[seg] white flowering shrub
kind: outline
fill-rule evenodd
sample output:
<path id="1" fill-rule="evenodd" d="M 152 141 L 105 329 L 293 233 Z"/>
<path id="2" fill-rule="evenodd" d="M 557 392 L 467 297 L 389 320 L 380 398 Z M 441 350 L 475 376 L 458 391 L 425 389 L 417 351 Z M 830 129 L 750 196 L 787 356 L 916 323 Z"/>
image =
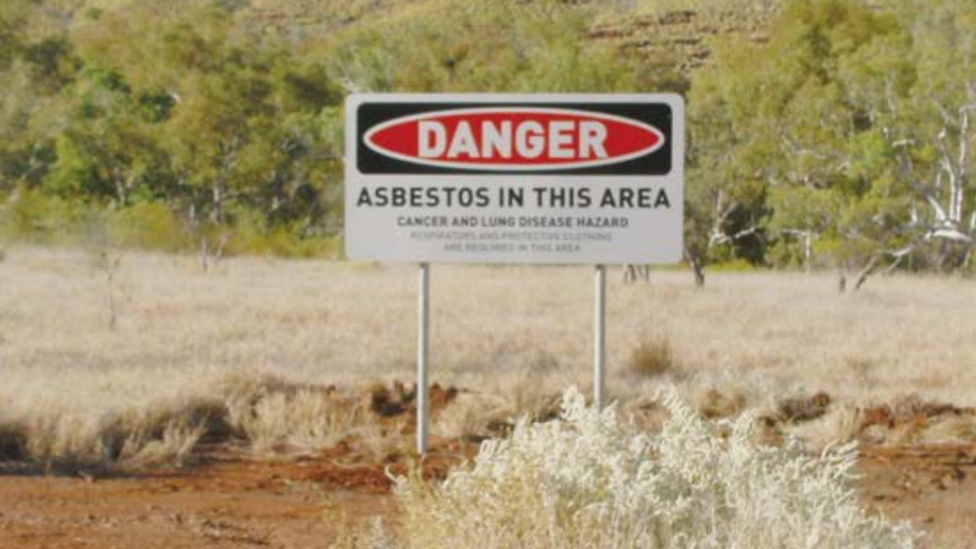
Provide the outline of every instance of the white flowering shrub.
<path id="1" fill-rule="evenodd" d="M 719 427 L 700 418 L 689 405 L 673 394 L 662 397 L 672 416 L 659 436 L 648 436 L 619 421 L 612 407 L 601 412 L 587 407 L 581 393 L 572 389 L 563 396 L 561 419 L 546 423 L 520 422 L 509 439 L 485 442 L 472 466 L 452 471 L 442 484 L 432 486 L 412 477 L 397 479 L 397 494 L 404 511 L 400 544 L 415 549 L 570 549 L 650 548 L 831 549 L 889 549 L 913 547 L 915 535 L 907 524 L 892 525 L 882 518 L 868 516 L 859 506 L 851 480 L 857 452 L 853 446 L 843 446 L 816 456 L 806 455 L 796 442 L 782 447 L 766 447 L 756 443 L 755 418 L 746 414 L 728 425 L 724 437 Z"/>

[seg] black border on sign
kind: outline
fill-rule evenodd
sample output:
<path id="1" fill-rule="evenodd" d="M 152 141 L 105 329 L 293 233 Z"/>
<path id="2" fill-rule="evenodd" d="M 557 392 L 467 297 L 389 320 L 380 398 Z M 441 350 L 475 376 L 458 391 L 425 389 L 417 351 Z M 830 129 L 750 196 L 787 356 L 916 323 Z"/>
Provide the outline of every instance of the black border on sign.
<path id="1" fill-rule="evenodd" d="M 600 103 L 558 102 L 502 102 L 480 101 L 452 102 L 373 102 L 368 101 L 357 106 L 356 167 L 360 173 L 370 175 L 402 175 L 425 174 L 454 175 L 497 175 L 529 177 L 543 175 L 563 175 L 586 176 L 606 175 L 629 176 L 666 176 L 672 171 L 673 141 L 673 113 L 670 105 L 663 103 L 612 102 Z M 578 110 L 618 116 L 647 124 L 660 130 L 665 138 L 664 145 L 656 151 L 625 162 L 603 166 L 535 171 L 522 171 L 478 170 L 428 166 L 403 161 L 380 154 L 367 147 L 363 136 L 373 127 L 389 120 L 422 113 L 470 108 L 502 108 L 506 107 L 551 108 Z"/>

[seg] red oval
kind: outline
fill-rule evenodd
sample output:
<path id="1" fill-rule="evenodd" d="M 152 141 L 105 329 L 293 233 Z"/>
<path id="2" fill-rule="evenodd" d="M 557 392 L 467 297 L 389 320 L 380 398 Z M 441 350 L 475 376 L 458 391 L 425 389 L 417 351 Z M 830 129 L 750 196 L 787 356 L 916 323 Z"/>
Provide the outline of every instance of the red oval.
<path id="1" fill-rule="evenodd" d="M 438 111 L 397 118 L 374 127 L 366 133 L 365 142 L 375 152 L 404 161 L 418 164 L 465 169 L 527 171 L 580 168 L 620 163 L 654 152 L 664 145 L 664 134 L 659 130 L 641 122 L 609 114 L 568 109 L 516 107 L 492 107 Z"/>

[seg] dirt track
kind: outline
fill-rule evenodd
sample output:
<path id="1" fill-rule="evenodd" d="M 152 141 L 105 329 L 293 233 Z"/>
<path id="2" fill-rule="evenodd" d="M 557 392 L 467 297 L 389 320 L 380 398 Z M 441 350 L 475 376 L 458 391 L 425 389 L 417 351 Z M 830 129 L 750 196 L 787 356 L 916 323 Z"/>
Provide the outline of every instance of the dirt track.
<path id="1" fill-rule="evenodd" d="M 361 521 L 377 515 L 395 513 L 384 468 L 403 468 L 405 458 L 382 464 L 355 464 L 338 453 L 313 460 L 279 463 L 248 461 L 217 451 L 192 470 L 154 474 L 140 477 L 92 478 L 39 475 L 31 471 L 6 469 L 0 478 L 0 549 L 82 548 L 129 548 L 154 549 L 266 547 L 279 548 L 325 548 L 337 533 L 343 520 Z M 976 535 L 976 446 L 940 446 L 866 449 L 861 465 L 863 498 L 869 506 L 894 518 L 910 518 L 930 534 L 922 547 L 966 547 Z M 472 448 L 440 447 L 427 469 L 435 476 L 444 472 L 445 466 Z"/>

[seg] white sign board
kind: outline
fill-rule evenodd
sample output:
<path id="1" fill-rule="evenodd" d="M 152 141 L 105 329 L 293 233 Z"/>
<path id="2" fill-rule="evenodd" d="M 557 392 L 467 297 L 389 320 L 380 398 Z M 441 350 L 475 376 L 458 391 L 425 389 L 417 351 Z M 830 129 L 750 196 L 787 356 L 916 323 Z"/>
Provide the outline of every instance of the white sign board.
<path id="1" fill-rule="evenodd" d="M 352 259 L 399 262 L 522 263 L 543 264 L 662 264 L 679 262 L 682 254 L 685 129 L 685 107 L 680 95 L 606 95 L 362 94 L 350 96 L 346 102 L 345 217 L 346 254 Z"/>

